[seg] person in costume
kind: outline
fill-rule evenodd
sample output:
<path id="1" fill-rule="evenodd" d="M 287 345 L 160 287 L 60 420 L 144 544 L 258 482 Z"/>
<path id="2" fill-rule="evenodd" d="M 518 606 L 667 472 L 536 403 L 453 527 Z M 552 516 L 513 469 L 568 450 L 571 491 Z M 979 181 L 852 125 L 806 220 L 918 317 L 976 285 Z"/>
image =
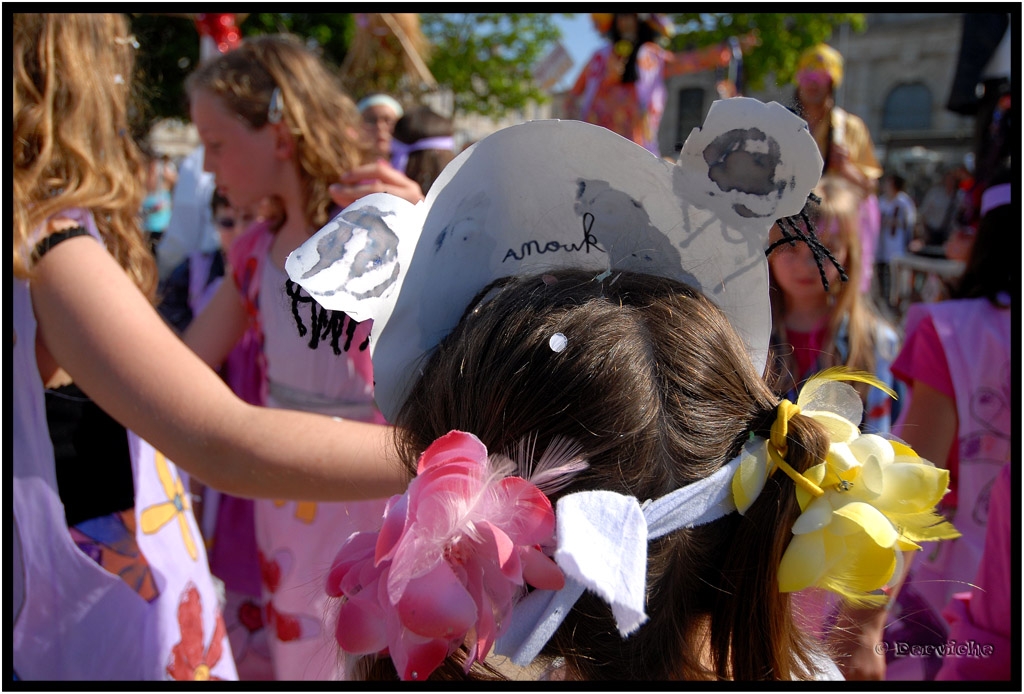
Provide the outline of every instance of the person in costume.
<path id="1" fill-rule="evenodd" d="M 836 174 L 845 178 L 860 192 L 860 226 L 863 272 L 860 279 L 860 291 L 869 293 L 873 274 L 873 266 L 880 227 L 880 215 L 877 196 L 878 184 L 882 171 L 874 152 L 874 147 L 869 130 L 861 118 L 836 105 L 836 95 L 844 76 L 844 63 L 842 55 L 829 45 L 822 43 L 806 49 L 797 61 L 796 84 L 792 109 L 806 121 L 824 159 L 824 172 Z"/>
<path id="2" fill-rule="evenodd" d="M 693 51 L 674 53 L 662 47 L 658 41 L 672 37 L 675 29 L 666 15 L 653 13 L 593 13 L 594 27 L 609 41 L 591 56 L 570 91 L 566 103 L 566 117 L 600 125 L 629 139 L 659 156 L 658 134 L 666 98 L 665 80 L 675 75 L 728 66 L 735 57 L 732 43 Z M 747 48 L 750 44 L 750 38 L 740 41 Z"/>
<path id="3" fill-rule="evenodd" d="M 713 104 L 703 128 L 690 135 L 675 166 L 603 128 L 576 121 L 534 121 L 490 134 L 451 162 L 419 206 L 388 196 L 369 196 L 349 207 L 289 256 L 285 269 L 322 306 L 374 321 L 370 342 L 380 409 L 395 425 L 405 461 L 418 474 L 404 494 L 391 497 L 378 529 L 345 536 L 325 581 L 337 623 L 335 637 L 353 672 L 374 679 L 758 680 L 831 679 L 841 677 L 821 647 L 794 627 L 789 594 L 816 585 L 872 605 L 884 600 L 881 589 L 899 575 L 900 554 L 922 539 L 956 534 L 931 511 L 946 490 L 948 476 L 900 444 L 857 430 L 864 405 L 846 379 L 876 382 L 869 374 L 831 370 L 805 384 L 795 403 L 774 396 L 763 379 L 770 337 L 765 244 L 774 220 L 800 214 L 821 172 L 821 159 L 804 123 L 781 106 L 738 97 Z M 812 233 L 797 226 L 791 238 L 824 251 Z"/>
<path id="4" fill-rule="evenodd" d="M 137 217 L 143 195 L 141 151 L 128 133 L 131 84 L 138 45 L 123 14 L 15 13 L 13 21 L 13 156 L 11 314 L 11 409 L 9 593 L 11 668 L 16 679 L 62 681 L 235 679 L 236 673 L 183 472 L 210 485 L 247 498 L 280 494 L 313 500 L 379 498 L 403 489 L 409 476 L 388 461 L 395 459 L 387 428 L 305 413 L 275 411 L 246 404 L 177 338 L 154 308 L 156 268 Z"/>
<path id="5" fill-rule="evenodd" d="M 982 196 L 981 220 L 972 253 L 949 301 L 912 304 L 905 319 L 906 342 L 891 369 L 909 388 L 909 403 L 896 431 L 902 438 L 951 473 L 951 493 L 943 500 L 942 511 L 963 534 L 954 542 L 931 545 L 914 562 L 904 592 L 920 598 L 905 610 L 906 637 L 918 636 L 945 644 L 946 626 L 940 615 L 953 599 L 957 614 L 970 607 L 970 599 L 958 594 L 969 590 L 981 565 L 990 508 L 1001 467 L 1011 460 L 1012 410 L 1011 382 L 1013 369 L 1011 326 L 1011 308 L 1017 292 L 1019 267 L 1007 248 L 1017 223 L 1012 202 L 1013 180 L 1008 169 L 1001 171 Z M 933 680 L 944 658 L 898 662 L 901 670 L 911 669 L 915 678 Z M 980 624 L 999 634 L 1010 631 L 1009 612 L 1003 611 L 1000 622 L 985 622 L 982 614 Z"/>

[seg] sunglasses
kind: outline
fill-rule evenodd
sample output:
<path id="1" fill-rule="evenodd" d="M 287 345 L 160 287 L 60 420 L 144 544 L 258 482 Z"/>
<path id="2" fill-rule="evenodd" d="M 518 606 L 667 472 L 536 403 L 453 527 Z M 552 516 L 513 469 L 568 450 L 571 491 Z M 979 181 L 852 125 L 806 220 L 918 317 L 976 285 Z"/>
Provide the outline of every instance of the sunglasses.
<path id="1" fill-rule="evenodd" d="M 216 220 L 216 225 L 225 229 L 233 229 L 236 224 L 236 220 L 232 218 L 222 218 Z"/>

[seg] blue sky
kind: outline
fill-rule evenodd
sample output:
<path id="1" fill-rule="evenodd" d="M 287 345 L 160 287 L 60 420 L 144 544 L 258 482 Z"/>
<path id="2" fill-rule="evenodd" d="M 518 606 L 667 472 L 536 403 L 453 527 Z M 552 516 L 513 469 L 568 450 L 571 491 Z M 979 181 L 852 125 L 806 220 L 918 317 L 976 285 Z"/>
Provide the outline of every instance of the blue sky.
<path id="1" fill-rule="evenodd" d="M 573 82 L 587 59 L 602 44 L 602 39 L 593 26 L 589 13 L 577 13 L 568 18 L 564 18 L 560 14 L 555 16 L 555 22 L 563 34 L 561 42 L 574 61 L 574 66 L 562 79 L 556 88 L 568 88 Z"/>

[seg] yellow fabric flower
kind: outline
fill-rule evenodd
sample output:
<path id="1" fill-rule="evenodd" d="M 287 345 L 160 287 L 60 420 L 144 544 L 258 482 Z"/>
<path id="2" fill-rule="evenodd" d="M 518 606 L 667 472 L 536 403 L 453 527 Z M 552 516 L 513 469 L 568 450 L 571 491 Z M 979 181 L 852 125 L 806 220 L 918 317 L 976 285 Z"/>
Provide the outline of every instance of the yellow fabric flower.
<path id="1" fill-rule="evenodd" d="M 892 393 L 868 374 L 837 368 L 820 373 L 805 384 L 797 403 L 800 413 L 816 420 L 827 430 L 831 443 L 825 460 L 807 470 L 795 491 L 802 513 L 793 524 L 793 537 L 779 565 L 779 587 L 785 593 L 814 586 L 830 590 L 858 603 L 884 601 L 886 597 L 869 594 L 886 585 L 897 573 L 902 551 L 919 550 L 918 542 L 959 537 L 957 530 L 933 510 L 948 489 L 949 473 L 924 460 L 905 444 L 870 434 L 861 434 L 857 425 L 862 415 L 862 402 L 854 388 L 838 380 L 862 380 Z M 774 468 L 769 441 L 754 439 L 745 446 L 732 486 L 737 508 L 742 514 L 751 506 Z"/>

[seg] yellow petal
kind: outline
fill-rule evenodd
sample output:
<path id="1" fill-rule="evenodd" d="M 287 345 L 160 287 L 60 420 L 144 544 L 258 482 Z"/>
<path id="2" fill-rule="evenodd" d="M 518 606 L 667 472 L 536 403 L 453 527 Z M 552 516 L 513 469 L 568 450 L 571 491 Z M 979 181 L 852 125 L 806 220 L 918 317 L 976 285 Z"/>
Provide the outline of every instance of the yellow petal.
<path id="1" fill-rule="evenodd" d="M 882 547 L 862 533 L 831 539 L 826 532 L 826 542 L 842 543 L 842 558 L 835 563 L 827 575 L 822 577 L 820 586 L 849 597 L 861 597 L 866 593 L 881 588 L 892 578 L 896 567 L 896 551 L 892 548 Z"/>
<path id="2" fill-rule="evenodd" d="M 826 461 L 834 472 L 842 479 L 852 479 L 849 472 L 860 467 L 861 463 L 854 454 L 847 442 L 835 442 L 830 446 L 826 456 Z"/>
<path id="3" fill-rule="evenodd" d="M 911 463 L 897 462 L 883 468 L 883 493 L 875 502 L 877 507 L 887 513 L 902 514 L 909 514 L 929 511 L 935 507 L 948 490 L 949 471 L 934 466 Z"/>
<path id="4" fill-rule="evenodd" d="M 827 567 L 824 530 L 812 533 L 793 536 L 780 562 L 778 573 L 779 587 L 780 592 L 795 592 L 816 584 Z"/>
<path id="5" fill-rule="evenodd" d="M 156 470 L 162 487 L 168 498 L 173 498 L 175 477 L 171 472 L 167 463 L 166 457 L 159 451 L 154 451 L 154 458 Z"/>
<path id="6" fill-rule="evenodd" d="M 915 458 L 919 458 L 916 452 L 908 445 L 900 441 L 893 439 L 889 439 L 889 441 L 894 450 L 894 454 L 897 456 L 907 456 Z"/>
<path id="7" fill-rule="evenodd" d="M 877 544 L 882 547 L 892 547 L 899 537 L 899 533 L 887 517 L 872 505 L 864 502 L 855 501 L 834 509 L 833 527 L 829 530 L 838 535 L 853 535 L 860 529 Z"/>
<path id="8" fill-rule="evenodd" d="M 140 526 L 145 534 L 153 534 L 170 521 L 178 512 L 176 506 L 171 502 L 163 502 L 144 509 L 140 515 Z"/>
<path id="9" fill-rule="evenodd" d="M 876 456 L 880 464 L 885 465 L 894 463 L 895 453 L 893 447 L 889 440 L 875 434 L 863 434 L 850 443 L 851 451 L 855 457 L 863 462 L 872 456 Z"/>
<path id="10" fill-rule="evenodd" d="M 828 498 L 831 495 L 827 494 L 813 500 L 793 524 L 792 531 L 794 535 L 799 535 L 813 532 L 825 527 L 831 522 L 833 510 Z"/>
<path id="11" fill-rule="evenodd" d="M 756 439 L 744 445 L 739 466 L 732 480 L 732 492 L 738 512 L 742 514 L 751 506 L 762 490 L 768 475 L 767 466 L 766 440 Z"/>
<path id="12" fill-rule="evenodd" d="M 827 431 L 830 439 L 833 443 L 850 443 L 860 435 L 858 425 L 845 417 L 826 410 L 808 411 L 802 410 L 802 414 L 811 417 L 821 424 Z"/>
<path id="13" fill-rule="evenodd" d="M 884 485 L 884 478 L 881 464 L 877 456 L 871 455 L 862 466 L 858 477 L 859 487 L 857 490 L 858 497 L 864 500 L 873 500 L 879 496 L 883 491 Z"/>
<path id="14" fill-rule="evenodd" d="M 835 477 L 828 470 L 827 465 L 822 462 L 807 469 L 803 474 L 812 482 L 820 488 L 824 488 L 825 484 L 829 483 L 828 476 Z M 817 498 L 797 484 L 795 487 L 798 503 L 802 511 L 806 510 L 809 503 Z M 838 482 L 837 477 L 831 484 Z"/>

